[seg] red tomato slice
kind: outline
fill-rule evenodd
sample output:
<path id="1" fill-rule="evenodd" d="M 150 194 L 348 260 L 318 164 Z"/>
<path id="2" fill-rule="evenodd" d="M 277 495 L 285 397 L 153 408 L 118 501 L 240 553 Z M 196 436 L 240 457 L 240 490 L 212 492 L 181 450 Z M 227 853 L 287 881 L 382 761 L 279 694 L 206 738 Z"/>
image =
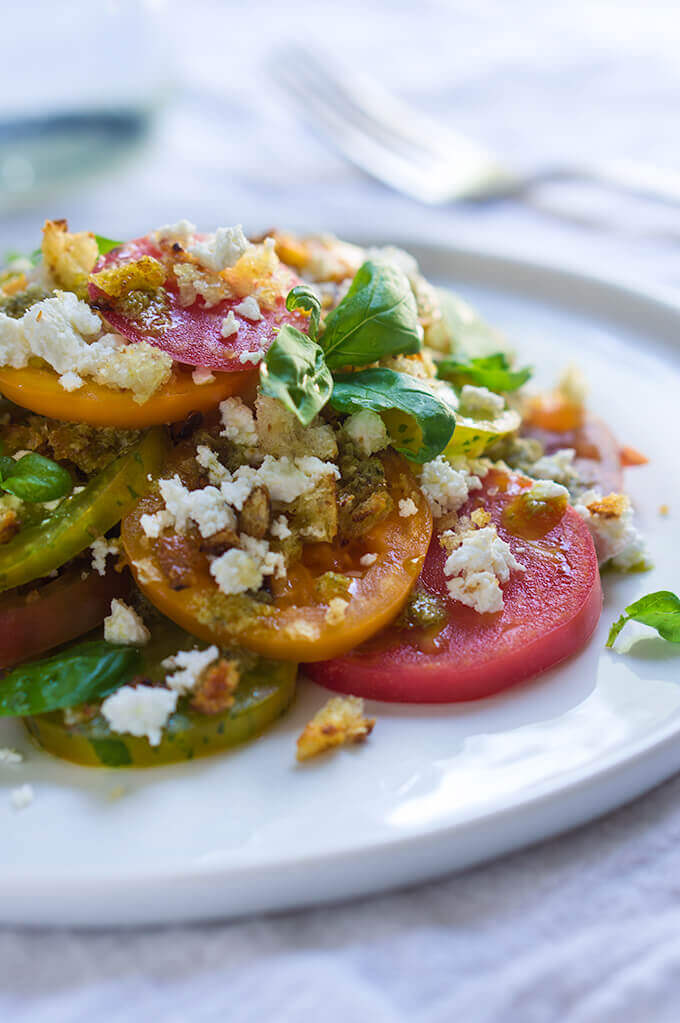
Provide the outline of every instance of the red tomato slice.
<path id="1" fill-rule="evenodd" d="M 600 616 L 602 600 L 596 553 L 586 525 L 572 508 L 568 508 L 561 520 L 539 539 L 530 540 L 511 534 L 502 523 L 503 510 L 530 484 L 526 479 L 493 471 L 485 478 L 483 490 L 475 492 L 461 513 L 468 514 L 477 507 L 484 507 L 527 572 L 513 573 L 504 588 L 504 609 L 497 614 L 482 615 L 449 598 L 444 573 L 445 552 L 436 537 L 432 540 L 418 585 L 444 602 L 449 620 L 433 635 L 421 629 L 405 631 L 391 627 L 350 655 L 306 666 L 306 672 L 316 681 L 333 690 L 379 700 L 420 703 L 458 702 L 484 698 L 540 673 L 581 649 L 592 633 Z"/>
<path id="2" fill-rule="evenodd" d="M 119 573 L 111 569 L 103 576 L 90 571 L 85 579 L 81 578 L 82 568 L 74 568 L 57 579 L 17 596 L 16 591 L 11 591 L 0 598 L 0 667 L 5 668 L 43 653 L 56 646 L 78 637 L 99 625 L 109 613 L 112 599 L 125 597 L 130 593 L 131 579 L 128 572 Z"/>
<path id="3" fill-rule="evenodd" d="M 281 297 L 272 309 L 261 308 L 261 319 L 254 323 L 234 310 L 243 299 L 235 298 L 226 300 L 208 308 L 201 296 L 190 307 L 180 304 L 178 286 L 171 275 L 164 284 L 168 299 L 168 312 L 171 322 L 158 336 L 152 335 L 144 325 L 104 306 L 108 296 L 93 284 L 88 285 L 90 300 L 104 304 L 99 311 L 112 328 L 133 342 L 144 340 L 168 353 L 176 361 L 190 365 L 231 372 L 242 372 L 253 368 L 253 361 L 240 361 L 239 356 L 245 353 L 256 353 L 269 347 L 278 329 L 287 322 L 303 330 L 307 330 L 308 320 L 304 314 L 288 312 Z M 162 252 L 150 238 L 141 238 L 122 245 L 100 258 L 94 272 L 138 259 L 145 254 L 162 260 Z M 238 333 L 225 338 L 221 335 L 222 322 L 232 309 L 239 324 Z"/>

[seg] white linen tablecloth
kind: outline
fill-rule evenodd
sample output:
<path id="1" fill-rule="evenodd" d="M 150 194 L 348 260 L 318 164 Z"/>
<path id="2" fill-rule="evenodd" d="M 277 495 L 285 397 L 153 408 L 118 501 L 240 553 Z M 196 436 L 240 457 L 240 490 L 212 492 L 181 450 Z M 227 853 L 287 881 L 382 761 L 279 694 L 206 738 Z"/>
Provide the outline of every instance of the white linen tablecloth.
<path id="1" fill-rule="evenodd" d="M 272 47 L 294 37 L 329 46 L 348 62 L 364 67 L 405 96 L 521 163 L 615 155 L 680 166 L 678 46 L 680 27 L 675 4 L 602 2 L 543 5 L 536 0 L 456 2 L 318 4 L 300 0 L 276 6 L 257 0 L 239 6 L 195 0 L 162 16 L 176 53 L 169 69 L 183 87 L 161 115 L 150 147 L 117 173 L 3 223 L 6 248 L 31 247 L 45 215 L 68 215 L 73 225 L 122 238 L 186 215 L 202 227 L 238 221 L 255 230 L 275 224 L 415 237 L 475 245 L 671 287 L 679 285 L 680 212 L 619 199 L 602 202 L 611 229 L 592 229 L 543 216 L 516 202 L 481 208 L 427 209 L 393 194 L 351 169 L 308 134 L 266 78 Z M 444 881 L 352 904 L 241 922 L 148 931 L 95 933 L 0 930 L 0 1019 L 17 1023 L 86 1023 L 104 1021 L 323 1021 L 514 1023 L 583 1023 L 676 1021 L 680 996 L 680 780 L 672 781 L 631 805 L 579 831 Z M 122 55 L 102 43 L 101 73 L 113 77 Z M 50 68 L 32 69 L 27 90 L 49 78 Z"/>

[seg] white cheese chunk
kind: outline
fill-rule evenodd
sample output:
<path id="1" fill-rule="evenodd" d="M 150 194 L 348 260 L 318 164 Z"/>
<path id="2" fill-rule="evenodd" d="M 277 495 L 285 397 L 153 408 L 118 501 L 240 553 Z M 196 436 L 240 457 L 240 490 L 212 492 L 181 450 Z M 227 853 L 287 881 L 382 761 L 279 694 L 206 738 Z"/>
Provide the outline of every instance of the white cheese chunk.
<path id="1" fill-rule="evenodd" d="M 120 553 L 120 541 L 116 539 L 108 540 L 101 536 L 90 545 L 90 549 L 92 552 L 92 568 L 101 576 L 106 575 L 106 560 L 109 555 L 115 556 Z"/>
<path id="2" fill-rule="evenodd" d="M 214 560 L 210 566 L 210 572 L 222 593 L 226 595 L 234 595 L 242 593 L 248 590 L 258 590 L 263 580 L 263 574 L 257 559 L 250 554 L 237 548 L 231 548 Z"/>
<path id="3" fill-rule="evenodd" d="M 13 808 L 17 810 L 21 810 L 30 806 L 34 799 L 34 790 L 30 784 L 25 784 L 12 790 L 10 796 L 10 800 Z"/>
<path id="4" fill-rule="evenodd" d="M 170 479 L 159 480 L 159 490 L 165 502 L 166 509 L 172 517 L 174 527 L 179 534 L 185 532 L 190 520 L 196 524 L 202 536 L 207 538 L 226 528 L 233 528 L 236 522 L 234 513 L 228 504 L 220 490 L 211 485 L 202 489 L 189 491 L 176 474 Z"/>
<path id="5" fill-rule="evenodd" d="M 450 553 L 444 565 L 444 573 L 447 578 L 447 588 L 451 598 L 471 607 L 479 613 L 494 613 L 503 609 L 504 605 L 502 590 L 500 584 L 508 581 L 512 571 L 523 572 L 527 570 L 515 558 L 508 544 L 499 537 L 495 526 L 491 525 L 475 529 L 468 519 L 461 519 L 455 532 L 448 531 L 442 535 L 442 539 Z"/>
<path id="6" fill-rule="evenodd" d="M 111 603 L 111 614 L 104 619 L 104 638 L 107 643 L 119 645 L 134 645 L 138 646 L 145 645 L 150 640 L 150 632 L 137 612 L 122 600 L 114 598 Z"/>
<path id="7" fill-rule="evenodd" d="M 171 673 L 166 676 L 165 682 L 170 689 L 180 694 L 192 691 L 196 687 L 201 675 L 220 655 L 219 647 L 212 645 L 204 650 L 181 650 L 162 661 L 162 667 Z"/>
<path id="8" fill-rule="evenodd" d="M 234 336 L 239 332 L 240 324 L 233 311 L 234 310 L 230 310 L 226 317 L 222 321 L 220 333 L 223 338 L 228 338 Z"/>
<path id="9" fill-rule="evenodd" d="M 196 367 L 192 372 L 192 382 L 198 386 L 202 386 L 214 382 L 215 376 L 208 367 Z"/>
<path id="10" fill-rule="evenodd" d="M 234 307 L 234 312 L 246 319 L 253 322 L 259 322 L 262 318 L 262 314 L 257 299 L 251 295 L 243 299 L 239 304 Z"/>
<path id="11" fill-rule="evenodd" d="M 407 518 L 417 514 L 418 509 L 416 504 L 411 497 L 404 499 L 400 499 L 398 503 L 399 517 Z"/>
<path id="12" fill-rule="evenodd" d="M 343 425 L 343 429 L 346 434 L 356 445 L 362 454 L 368 457 L 377 452 L 384 449 L 389 443 L 389 438 L 387 430 L 381 416 L 372 410 L 364 409 L 350 415 Z"/>
<path id="13" fill-rule="evenodd" d="M 463 385 L 459 401 L 459 410 L 462 415 L 476 419 L 493 420 L 505 410 L 505 402 L 503 397 L 485 388 L 471 385 Z"/>
<path id="14" fill-rule="evenodd" d="M 365 567 L 369 567 L 377 561 L 378 555 L 375 553 L 370 552 L 360 557 L 360 562 L 361 566 Z"/>
<path id="15" fill-rule="evenodd" d="M 181 219 L 174 224 L 161 226 L 154 234 L 158 241 L 176 242 L 186 247 L 192 240 L 196 232 L 196 226 L 187 219 Z"/>
<path id="16" fill-rule="evenodd" d="M 220 403 L 219 408 L 223 429 L 221 434 L 234 443 L 245 446 L 252 446 L 257 444 L 258 438 L 255 422 L 252 410 L 244 404 L 240 397 L 226 398 Z"/>
<path id="17" fill-rule="evenodd" d="M 125 685 L 108 697 L 102 702 L 101 711 L 112 730 L 117 733 L 147 738 L 153 747 L 160 743 L 162 730 L 176 707 L 179 694 L 175 691 L 159 687 L 143 685 Z"/>
<path id="18" fill-rule="evenodd" d="M 285 515 L 281 515 L 272 521 L 270 528 L 270 532 L 272 536 L 282 541 L 290 537 L 292 534 Z"/>
<path id="19" fill-rule="evenodd" d="M 564 486 L 549 479 L 540 479 L 533 484 L 529 491 L 529 496 L 535 500 L 540 501 L 546 501 L 560 499 L 565 499 L 569 502 L 569 492 Z"/>
<path id="20" fill-rule="evenodd" d="M 216 272 L 231 268 L 250 247 L 250 243 L 245 236 L 241 224 L 233 227 L 221 227 L 212 235 L 205 240 L 196 243 L 190 246 L 188 251 L 194 256 L 199 263 Z"/>
<path id="21" fill-rule="evenodd" d="M 473 474 L 461 463 L 460 468 L 456 468 L 441 455 L 422 466 L 420 485 L 434 516 L 439 517 L 453 511 L 457 511 L 465 502 L 470 492 L 481 488 L 482 484 L 478 476 Z"/>

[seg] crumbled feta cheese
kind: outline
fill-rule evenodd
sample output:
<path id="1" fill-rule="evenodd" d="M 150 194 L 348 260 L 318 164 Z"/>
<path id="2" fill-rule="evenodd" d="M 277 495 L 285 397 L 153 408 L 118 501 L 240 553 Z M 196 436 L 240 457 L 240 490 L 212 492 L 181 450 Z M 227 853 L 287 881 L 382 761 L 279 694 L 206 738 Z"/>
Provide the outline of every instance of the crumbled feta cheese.
<path id="1" fill-rule="evenodd" d="M 121 600 L 114 598 L 111 603 L 111 613 L 104 621 L 104 638 L 107 643 L 119 645 L 144 645 L 150 640 L 150 632 L 136 611 Z"/>
<path id="2" fill-rule="evenodd" d="M 262 319 L 262 315 L 258 301 L 254 296 L 250 295 L 243 299 L 239 304 L 234 307 L 234 311 L 244 318 L 253 322 L 257 322 Z"/>
<path id="3" fill-rule="evenodd" d="M 628 495 L 612 493 L 604 497 L 597 491 L 589 491 L 584 494 L 574 506 L 579 515 L 584 519 L 590 531 L 600 563 L 610 561 L 615 566 L 625 571 L 643 564 L 648 556 L 643 538 L 633 523 L 634 513 Z"/>
<path id="4" fill-rule="evenodd" d="M 90 549 L 92 552 L 92 568 L 101 576 L 106 575 L 106 560 L 109 555 L 116 556 L 120 551 L 120 541 L 117 539 L 108 540 L 101 536 L 90 545 Z"/>
<path id="5" fill-rule="evenodd" d="M 234 528 L 236 522 L 234 513 L 218 488 L 212 485 L 201 489 L 189 491 L 176 474 L 172 479 L 159 479 L 159 490 L 165 502 L 166 509 L 172 517 L 175 530 L 180 533 L 185 532 L 189 521 L 195 522 L 202 536 L 207 538 L 226 528 Z"/>
<path id="6" fill-rule="evenodd" d="M 531 498 L 538 501 L 547 501 L 559 499 L 569 501 L 569 492 L 564 486 L 549 479 L 541 479 L 533 483 L 528 493 Z"/>
<path id="7" fill-rule="evenodd" d="M 225 280 L 218 275 L 203 269 L 190 263 L 175 263 L 172 268 L 178 287 L 180 304 L 184 307 L 192 306 L 200 295 L 207 308 L 211 308 L 228 298 L 232 298 L 232 293 Z"/>
<path id="8" fill-rule="evenodd" d="M 12 790 L 10 796 L 11 803 L 14 809 L 19 810 L 24 809 L 31 805 L 34 799 L 34 790 L 30 784 L 25 784 Z"/>
<path id="9" fill-rule="evenodd" d="M 116 733 L 148 738 L 150 745 L 155 746 L 160 743 L 162 730 L 176 707 L 179 694 L 175 691 L 159 687 L 143 685 L 125 685 L 104 700 L 101 706 L 101 712 L 112 730 Z"/>
<path id="10" fill-rule="evenodd" d="M 417 514 L 418 509 L 416 504 L 411 497 L 404 499 L 399 499 L 398 506 L 400 517 L 407 518 Z"/>
<path id="11" fill-rule="evenodd" d="M 221 655 L 218 646 L 213 645 L 203 650 L 181 650 L 162 661 L 162 667 L 172 673 L 166 676 L 165 682 L 170 689 L 180 694 L 188 692 L 194 689 L 202 673 Z"/>
<path id="12" fill-rule="evenodd" d="M 157 581 L 161 581 L 163 578 L 162 574 L 156 567 L 150 558 L 135 559 L 132 563 L 134 567 L 136 576 L 142 585 Z"/>
<path id="13" fill-rule="evenodd" d="M 272 500 L 284 503 L 290 503 L 302 495 L 311 492 L 322 478 L 329 476 L 340 478 L 339 468 L 333 463 L 325 462 L 314 456 L 304 456 L 292 460 L 285 456 L 277 459 L 267 454 L 256 473 L 258 484 L 266 487 Z"/>
<path id="14" fill-rule="evenodd" d="M 140 524 L 146 536 L 153 539 L 158 538 L 164 529 L 171 527 L 174 523 L 174 518 L 166 509 L 162 509 L 152 514 L 143 514 L 140 519 Z"/>
<path id="15" fill-rule="evenodd" d="M 226 595 L 234 595 L 250 590 L 258 590 L 262 583 L 263 574 L 256 558 L 245 552 L 236 548 L 231 548 L 211 563 L 210 572 L 222 593 Z"/>
<path id="16" fill-rule="evenodd" d="M 84 380 L 80 375 L 72 371 L 70 371 L 61 375 L 58 382 L 63 389 L 69 393 L 73 392 L 84 386 Z"/>
<path id="17" fill-rule="evenodd" d="M 230 310 L 227 316 L 222 321 L 220 334 L 223 338 L 227 338 L 237 335 L 240 325 L 232 309 Z"/>
<path id="18" fill-rule="evenodd" d="M 208 470 L 209 478 L 211 483 L 217 486 L 225 480 L 231 479 L 231 475 L 228 469 L 222 465 L 214 451 L 206 445 L 198 445 L 196 451 L 196 460 L 201 467 Z"/>
<path id="19" fill-rule="evenodd" d="M 159 241 L 177 242 L 185 247 L 193 238 L 196 232 L 196 226 L 186 219 L 181 219 L 174 224 L 161 226 L 155 233 L 155 237 Z"/>
<path id="20" fill-rule="evenodd" d="M 505 402 L 503 397 L 485 388 L 471 385 L 463 385 L 459 401 L 459 410 L 462 415 L 473 418 L 482 419 L 495 419 L 505 410 Z"/>
<path id="21" fill-rule="evenodd" d="M 347 609 L 349 605 L 349 601 L 340 597 L 335 597 L 330 600 L 325 615 L 326 622 L 331 626 L 341 624 L 346 617 Z"/>
<path id="22" fill-rule="evenodd" d="M 0 764 L 17 764 L 23 762 L 23 755 L 15 750 L 8 748 L 0 748 Z"/>
<path id="23" fill-rule="evenodd" d="M 442 536 L 442 541 L 450 552 L 444 566 L 444 573 L 447 578 L 447 588 L 452 598 L 475 609 L 479 613 L 496 613 L 504 608 L 503 595 L 500 583 L 507 582 L 512 571 L 522 572 L 526 570 L 515 558 L 508 544 L 499 537 L 494 524 L 475 529 L 469 520 L 464 519 L 459 522 L 456 532 L 448 531 Z"/>
<path id="24" fill-rule="evenodd" d="M 373 411 L 366 409 L 362 409 L 348 417 L 343 426 L 344 432 L 357 446 L 362 454 L 368 457 L 388 446 L 389 442 L 388 432 L 380 415 Z"/>
<path id="25" fill-rule="evenodd" d="M 364 555 L 360 558 L 360 565 L 364 567 L 369 567 L 377 561 L 378 555 L 372 552 Z"/>
<path id="26" fill-rule="evenodd" d="M 223 429 L 221 434 L 234 443 L 245 446 L 252 446 L 257 444 L 258 439 L 253 412 L 238 396 L 226 399 L 220 403 L 219 408 Z"/>
<path id="27" fill-rule="evenodd" d="M 286 562 L 283 554 L 271 551 L 267 540 L 258 540 L 246 534 L 242 533 L 239 540 L 242 549 L 258 561 L 262 575 L 273 575 L 278 578 L 286 576 Z"/>
<path id="28" fill-rule="evenodd" d="M 576 450 L 568 448 L 558 450 L 550 455 L 545 455 L 536 460 L 528 469 L 530 476 L 537 479 L 548 479 L 568 487 L 578 481 L 578 474 L 573 465 Z"/>
<path id="29" fill-rule="evenodd" d="M 271 523 L 270 532 L 272 536 L 282 541 L 290 537 L 292 534 L 285 515 L 280 515 Z"/>
<path id="30" fill-rule="evenodd" d="M 192 372 L 192 382 L 198 386 L 205 385 L 214 382 L 215 376 L 208 367 L 196 367 Z"/>
<path id="31" fill-rule="evenodd" d="M 251 363 L 255 365 L 260 363 L 266 354 L 264 350 L 260 348 L 252 351 L 244 351 L 239 354 L 239 362 L 244 363 Z"/>
<path id="32" fill-rule="evenodd" d="M 232 267 L 250 247 L 250 243 L 244 235 L 241 224 L 234 227 L 224 227 L 218 228 L 214 235 L 209 236 L 205 241 L 198 242 L 189 247 L 189 252 L 203 265 L 216 272 Z"/>
<path id="33" fill-rule="evenodd" d="M 465 502 L 470 492 L 482 487 L 481 480 L 463 467 L 463 463 L 459 461 L 460 469 L 455 467 L 441 455 L 435 459 L 423 465 L 420 481 L 421 488 L 435 517 L 439 517 L 453 511 L 457 511 Z"/>

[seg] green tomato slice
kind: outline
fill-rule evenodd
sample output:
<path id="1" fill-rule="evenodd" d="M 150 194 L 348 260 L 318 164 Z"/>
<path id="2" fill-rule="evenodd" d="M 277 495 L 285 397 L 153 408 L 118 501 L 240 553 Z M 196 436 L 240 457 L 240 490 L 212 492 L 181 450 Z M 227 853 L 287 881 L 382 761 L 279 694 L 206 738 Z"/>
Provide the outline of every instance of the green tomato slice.
<path id="1" fill-rule="evenodd" d="M 47 519 L 23 529 L 14 539 L 0 547 L 0 591 L 4 591 L 47 575 L 73 558 L 115 525 L 150 487 L 148 476 L 156 474 L 160 470 L 166 449 L 165 432 L 161 427 L 148 431 L 138 444 L 120 456 L 90 481 L 82 491 L 65 499 Z"/>
<path id="2" fill-rule="evenodd" d="M 492 420 L 476 420 L 456 413 L 456 427 L 451 440 L 444 453 L 447 456 L 464 455 L 471 458 L 478 457 L 496 440 L 518 430 L 521 423 L 521 418 L 518 412 L 512 409 L 506 409 L 498 416 Z"/>

